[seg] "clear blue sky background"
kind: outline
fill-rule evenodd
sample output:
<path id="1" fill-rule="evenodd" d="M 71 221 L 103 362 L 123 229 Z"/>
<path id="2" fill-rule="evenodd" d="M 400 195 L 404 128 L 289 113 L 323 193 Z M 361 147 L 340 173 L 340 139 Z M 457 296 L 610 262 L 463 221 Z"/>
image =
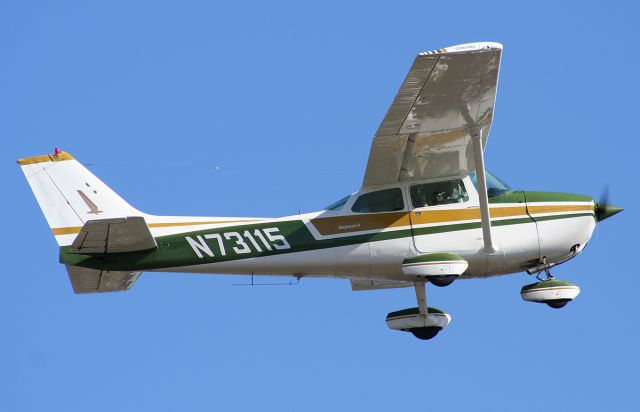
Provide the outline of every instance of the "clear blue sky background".
<path id="1" fill-rule="evenodd" d="M 3 228 L 0 300 L 0 410 L 6 411 L 419 410 L 629 410 L 636 409 L 640 337 L 637 328 L 638 156 L 638 10 L 634 3 L 548 2 L 316 2 L 165 2 L 159 1 L 57 2 L 7 1 L 0 3 L 0 119 Z M 608 181 L 613 202 L 627 211 L 600 225 L 584 255 L 558 269 L 555 275 L 580 284 L 583 293 L 563 311 L 520 301 L 519 288 L 533 279 L 524 274 L 458 282 L 446 289 L 429 290 L 430 303 L 451 312 L 454 322 L 433 341 L 423 342 L 385 327 L 386 312 L 416 305 L 412 289 L 353 293 L 346 280 L 305 280 L 297 287 L 233 287 L 245 277 L 145 274 L 127 294 L 73 296 L 64 267 L 57 263 L 57 246 L 15 159 L 65 148 L 139 209 L 155 214 L 277 216 L 318 209 L 360 187 L 372 137 L 417 52 L 470 41 L 500 41 L 504 47 L 496 115 L 487 150 L 488 167 L 517 189 L 568 191 L 597 197 Z"/>

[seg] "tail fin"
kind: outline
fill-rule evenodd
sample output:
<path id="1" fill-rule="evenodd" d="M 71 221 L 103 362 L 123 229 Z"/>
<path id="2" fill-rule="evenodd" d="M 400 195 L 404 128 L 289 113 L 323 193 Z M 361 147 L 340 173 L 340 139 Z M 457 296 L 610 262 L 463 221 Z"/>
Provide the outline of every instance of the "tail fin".
<path id="1" fill-rule="evenodd" d="M 145 215 L 131 206 L 69 154 L 57 150 L 54 154 L 24 158 L 17 161 L 25 175 L 34 194 L 59 245 L 66 246 L 71 244 L 84 224 L 89 220 Z"/>

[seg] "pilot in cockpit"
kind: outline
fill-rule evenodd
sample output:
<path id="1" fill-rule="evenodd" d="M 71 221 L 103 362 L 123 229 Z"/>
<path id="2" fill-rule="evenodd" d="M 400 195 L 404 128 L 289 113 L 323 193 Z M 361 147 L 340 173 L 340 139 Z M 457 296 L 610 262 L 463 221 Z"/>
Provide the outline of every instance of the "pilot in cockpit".
<path id="1" fill-rule="evenodd" d="M 468 200 L 468 195 L 460 179 L 455 180 L 429 183 L 413 186 L 411 189 L 412 200 L 415 207 L 433 206 L 464 202 Z"/>

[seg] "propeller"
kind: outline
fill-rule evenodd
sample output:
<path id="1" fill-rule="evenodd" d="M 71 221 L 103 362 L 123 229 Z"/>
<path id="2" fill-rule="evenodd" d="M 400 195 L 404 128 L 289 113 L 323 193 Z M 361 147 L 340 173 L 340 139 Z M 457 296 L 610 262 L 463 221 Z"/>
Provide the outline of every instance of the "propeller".
<path id="1" fill-rule="evenodd" d="M 609 190 L 607 185 L 601 194 L 599 200 L 595 204 L 595 215 L 598 222 L 602 221 L 620 212 L 625 209 L 615 206 L 609 204 Z"/>

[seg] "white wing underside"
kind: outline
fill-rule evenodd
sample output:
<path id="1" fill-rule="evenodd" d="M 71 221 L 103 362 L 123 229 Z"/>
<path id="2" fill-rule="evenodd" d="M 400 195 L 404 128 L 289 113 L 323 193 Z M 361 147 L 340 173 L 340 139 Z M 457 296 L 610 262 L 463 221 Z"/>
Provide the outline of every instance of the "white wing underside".
<path id="1" fill-rule="evenodd" d="M 363 185 L 373 186 L 405 181 L 463 175 L 475 169 L 471 144 L 471 132 L 482 128 L 485 144 L 493 116 L 502 46 L 497 43 L 471 43 L 419 54 L 416 58 L 398 93 L 376 133 L 372 145 Z"/>
<path id="2" fill-rule="evenodd" d="M 352 291 L 362 291 L 373 290 L 388 289 L 397 288 L 412 287 L 415 283 L 408 281 L 391 280 L 371 279 L 351 279 L 351 285 Z"/>

